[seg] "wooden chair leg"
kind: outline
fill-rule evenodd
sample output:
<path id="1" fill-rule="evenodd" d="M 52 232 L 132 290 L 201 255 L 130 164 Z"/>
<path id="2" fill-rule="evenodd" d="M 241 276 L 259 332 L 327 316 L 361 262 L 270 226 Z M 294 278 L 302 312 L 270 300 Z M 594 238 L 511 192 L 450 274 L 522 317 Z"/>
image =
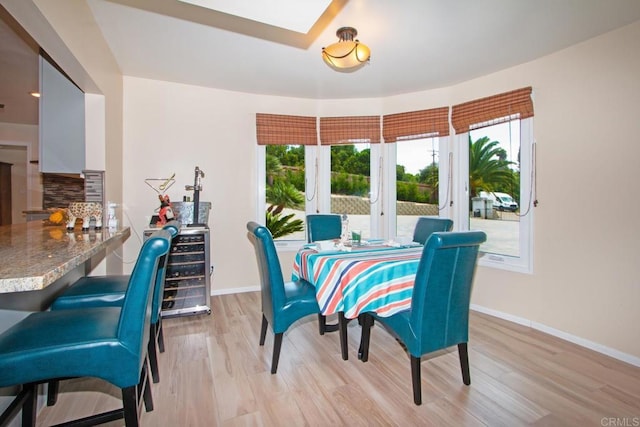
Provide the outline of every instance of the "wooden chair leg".
<path id="1" fill-rule="evenodd" d="M 156 325 L 156 337 L 158 349 L 160 353 L 164 353 L 166 351 L 165 350 L 162 321 L 160 317 Z"/>
<path id="2" fill-rule="evenodd" d="M 319 334 L 323 336 L 326 331 L 326 316 L 323 315 L 319 313 L 318 315 L 319 329 Z"/>
<path id="3" fill-rule="evenodd" d="M 148 370 L 146 360 L 145 362 L 142 371 L 141 375 L 141 379 L 139 383 L 138 387 L 142 387 L 142 395 L 144 402 L 146 411 L 149 412 L 153 411 L 154 408 L 152 396 Z"/>
<path id="4" fill-rule="evenodd" d="M 276 374 L 277 370 L 282 342 L 283 337 L 283 333 L 276 333 L 274 339 L 274 344 L 272 360 L 271 374 Z"/>
<path id="5" fill-rule="evenodd" d="M 466 385 L 470 385 L 470 373 L 468 355 L 468 348 L 467 343 L 459 343 L 458 346 L 458 350 L 461 367 L 462 372 L 463 382 Z"/>
<path id="6" fill-rule="evenodd" d="M 152 329 L 153 334 L 150 337 L 148 344 L 148 355 L 150 367 L 152 378 L 154 383 L 159 383 L 159 373 L 158 358 L 156 346 L 155 334 L 155 330 Z"/>
<path id="7" fill-rule="evenodd" d="M 338 324 L 339 322 L 340 341 L 342 357 L 343 360 L 348 360 L 348 345 L 347 324 L 348 322 L 344 315 L 344 312 L 339 312 L 339 317 Z"/>
<path id="8" fill-rule="evenodd" d="M 47 406 L 54 406 L 57 401 L 58 394 L 59 390 L 59 381 L 57 380 L 52 380 L 48 382 L 47 393 Z"/>
<path id="9" fill-rule="evenodd" d="M 420 357 L 416 357 L 411 354 L 411 367 L 412 381 L 414 401 L 415 405 L 421 405 L 421 370 Z"/>
<path id="10" fill-rule="evenodd" d="M 27 396 L 22 407 L 22 427 L 35 427 L 36 423 L 37 407 L 38 385 L 33 383 L 23 386 L 27 394 Z"/>
<path id="11" fill-rule="evenodd" d="M 122 395 L 124 414 L 125 425 L 128 427 L 139 427 L 138 408 L 137 386 L 130 386 L 122 389 Z"/>
<path id="12" fill-rule="evenodd" d="M 365 313 L 359 316 L 359 321 L 362 327 L 361 335 L 361 339 L 359 349 L 358 358 L 363 362 L 367 362 L 368 360 L 369 347 L 370 343 L 371 327 L 373 326 L 374 320 L 373 316 L 367 313 Z"/>
<path id="13" fill-rule="evenodd" d="M 263 313 L 262 320 L 261 329 L 259 345 L 263 346 L 265 341 L 268 323 L 267 319 L 266 318 Z"/>

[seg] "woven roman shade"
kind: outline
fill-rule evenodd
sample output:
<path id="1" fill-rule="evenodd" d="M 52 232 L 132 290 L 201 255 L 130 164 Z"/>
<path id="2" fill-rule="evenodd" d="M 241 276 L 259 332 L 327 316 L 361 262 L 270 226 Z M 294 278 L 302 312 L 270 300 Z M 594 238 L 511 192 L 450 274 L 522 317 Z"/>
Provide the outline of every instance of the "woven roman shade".
<path id="1" fill-rule="evenodd" d="M 533 105 L 531 97 L 532 89 L 530 86 L 512 91 L 459 104 L 452 107 L 452 124 L 457 134 L 468 132 L 471 128 L 476 129 L 492 125 L 497 123 L 511 120 L 516 118 L 523 119 L 534 116 Z"/>
<path id="2" fill-rule="evenodd" d="M 258 145 L 317 145 L 317 134 L 316 117 L 281 115 L 258 113 L 256 115 L 256 128 Z"/>
<path id="3" fill-rule="evenodd" d="M 380 116 L 348 116 L 346 117 L 320 117 L 320 139 L 322 145 L 352 144 L 362 142 L 375 143 L 379 143 L 381 138 L 380 131 Z"/>
<path id="4" fill-rule="evenodd" d="M 398 139 L 407 140 L 449 135 L 449 107 L 442 107 L 433 109 L 393 114 L 383 116 L 383 136 L 385 142 L 396 142 Z"/>

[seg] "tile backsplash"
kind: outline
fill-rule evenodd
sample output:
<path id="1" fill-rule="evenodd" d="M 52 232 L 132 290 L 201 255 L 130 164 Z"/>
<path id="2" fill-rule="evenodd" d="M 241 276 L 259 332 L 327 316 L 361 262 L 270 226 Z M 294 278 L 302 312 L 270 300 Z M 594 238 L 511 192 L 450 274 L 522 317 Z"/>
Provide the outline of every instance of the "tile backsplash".
<path id="1" fill-rule="evenodd" d="M 46 173 L 42 173 L 43 189 L 43 209 L 63 207 L 67 207 L 70 202 L 81 202 L 85 200 L 84 187 L 84 178 L 65 175 Z"/>

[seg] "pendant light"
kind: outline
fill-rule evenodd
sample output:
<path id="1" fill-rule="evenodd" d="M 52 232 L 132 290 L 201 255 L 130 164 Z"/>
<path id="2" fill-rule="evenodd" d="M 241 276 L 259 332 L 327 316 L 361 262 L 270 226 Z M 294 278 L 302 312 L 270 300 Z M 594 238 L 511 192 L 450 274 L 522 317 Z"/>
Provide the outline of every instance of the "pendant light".
<path id="1" fill-rule="evenodd" d="M 357 35 L 357 29 L 350 27 L 342 27 L 337 30 L 336 34 L 339 39 L 338 42 L 322 48 L 322 56 L 324 61 L 331 67 L 338 71 L 354 71 L 360 68 L 365 64 L 369 62 L 370 56 L 370 49 L 364 44 L 355 39 Z"/>

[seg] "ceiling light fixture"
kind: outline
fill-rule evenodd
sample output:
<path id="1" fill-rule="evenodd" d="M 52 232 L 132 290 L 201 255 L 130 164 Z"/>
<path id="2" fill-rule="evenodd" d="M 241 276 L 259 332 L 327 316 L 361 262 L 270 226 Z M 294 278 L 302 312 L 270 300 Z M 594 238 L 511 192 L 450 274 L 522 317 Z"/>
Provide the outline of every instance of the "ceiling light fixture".
<path id="1" fill-rule="evenodd" d="M 357 29 L 350 27 L 342 27 L 337 30 L 336 35 L 340 38 L 338 42 L 322 48 L 322 56 L 324 61 L 331 67 L 338 71 L 354 71 L 360 68 L 365 64 L 369 62 L 370 56 L 370 51 L 369 47 L 355 39 L 357 35 Z"/>
<path id="2" fill-rule="evenodd" d="M 38 92 L 29 92 L 30 95 L 34 97 L 38 98 L 40 97 L 40 93 Z"/>

